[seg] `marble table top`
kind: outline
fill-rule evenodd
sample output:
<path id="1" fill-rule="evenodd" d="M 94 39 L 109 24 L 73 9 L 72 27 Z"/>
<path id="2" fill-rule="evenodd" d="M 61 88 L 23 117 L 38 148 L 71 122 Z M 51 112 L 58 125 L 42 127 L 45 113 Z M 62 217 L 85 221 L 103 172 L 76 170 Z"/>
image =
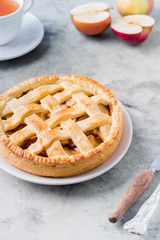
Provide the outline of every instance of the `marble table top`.
<path id="1" fill-rule="evenodd" d="M 34 76 L 49 74 L 61 75 L 75 73 L 73 74 L 88 76 L 96 80 L 105 86 L 110 88 L 126 107 L 132 119 L 134 129 L 132 142 L 129 150 L 125 156 L 113 169 L 99 177 L 80 184 L 64 186 L 43 186 L 29 183 L 18 179 L 0 170 L 0 240 L 29 240 L 43 240 L 48 239 L 55 240 L 109 240 L 148 239 L 146 240 L 160 239 L 160 205 L 149 223 L 148 231 L 145 236 L 141 237 L 127 233 L 122 227 L 125 222 L 133 217 L 144 201 L 149 197 L 160 181 L 160 173 L 158 173 L 148 189 L 117 224 L 111 224 L 107 219 L 108 215 L 135 178 L 148 168 L 149 164 L 160 150 L 160 76 L 159 72 L 160 66 L 160 10 L 157 3 L 151 15 L 155 18 L 156 24 L 147 41 L 138 46 L 131 46 L 122 42 L 115 37 L 110 29 L 100 36 L 94 37 L 87 37 L 77 32 L 71 22 L 69 14 L 70 9 L 78 4 L 86 2 L 86 0 L 60 0 L 36 1 L 31 11 L 37 17 L 41 20 L 45 28 L 45 36 L 41 44 L 29 54 L 14 60 L 0 62 L 0 93 L 6 91 L 9 87 Z M 113 7 L 112 14 L 114 19 L 117 15 L 114 0 L 107 1 Z"/>

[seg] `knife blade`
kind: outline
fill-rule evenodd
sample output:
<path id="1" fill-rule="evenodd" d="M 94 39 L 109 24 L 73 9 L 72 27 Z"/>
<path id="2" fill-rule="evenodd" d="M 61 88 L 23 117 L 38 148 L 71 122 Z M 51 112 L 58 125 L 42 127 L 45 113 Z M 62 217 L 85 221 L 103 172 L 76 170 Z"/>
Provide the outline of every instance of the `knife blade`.
<path id="1" fill-rule="evenodd" d="M 154 159 L 149 168 L 145 171 L 136 179 L 123 196 L 119 202 L 113 210 L 111 214 L 110 214 L 108 218 L 110 222 L 114 223 L 118 221 L 133 204 L 142 194 L 147 188 L 150 184 L 154 177 L 154 174 L 155 172 L 160 170 L 160 152 L 155 159 Z"/>
<path id="2" fill-rule="evenodd" d="M 151 169 L 152 171 L 156 170 L 154 171 L 159 171 L 160 169 L 160 153 L 159 153 L 151 164 L 149 169 Z"/>

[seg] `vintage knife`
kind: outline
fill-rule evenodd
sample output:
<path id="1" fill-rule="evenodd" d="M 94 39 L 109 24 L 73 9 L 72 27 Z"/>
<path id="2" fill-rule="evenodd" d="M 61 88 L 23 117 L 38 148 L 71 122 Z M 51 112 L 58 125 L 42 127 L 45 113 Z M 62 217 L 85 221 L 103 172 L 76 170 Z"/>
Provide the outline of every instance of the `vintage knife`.
<path id="1" fill-rule="evenodd" d="M 113 223 L 117 222 L 125 213 L 133 204 L 142 194 L 147 188 L 150 184 L 154 177 L 154 174 L 155 172 L 160 170 L 160 153 L 159 153 L 150 166 L 150 167 L 139 176 L 130 187 L 116 206 L 112 212 L 109 216 L 109 221 Z"/>
<path id="2" fill-rule="evenodd" d="M 138 212 L 135 216 L 135 217 L 130 220 L 124 224 L 123 228 L 126 230 L 127 230 L 132 233 L 140 235 L 144 235 L 147 229 L 148 223 L 150 219 L 154 213 L 158 204 L 160 200 L 160 183 L 153 193 L 145 202 L 141 207 Z"/>

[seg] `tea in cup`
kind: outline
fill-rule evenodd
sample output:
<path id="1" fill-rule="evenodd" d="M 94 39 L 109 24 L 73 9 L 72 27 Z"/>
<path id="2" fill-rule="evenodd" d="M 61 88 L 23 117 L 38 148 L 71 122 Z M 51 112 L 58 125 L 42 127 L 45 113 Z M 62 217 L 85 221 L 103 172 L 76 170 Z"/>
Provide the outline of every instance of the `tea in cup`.
<path id="1" fill-rule="evenodd" d="M 33 4 L 33 0 L 27 0 L 29 1 L 21 0 L 0 0 L 0 46 L 4 45 L 8 43 L 13 40 L 19 31 L 20 30 L 23 17 L 24 14 L 30 9 Z"/>
<path id="2" fill-rule="evenodd" d="M 19 6 L 19 5 L 16 1 L 12 0 L 0 0 L 0 17 L 3 16 L 8 15 L 18 10 Z"/>

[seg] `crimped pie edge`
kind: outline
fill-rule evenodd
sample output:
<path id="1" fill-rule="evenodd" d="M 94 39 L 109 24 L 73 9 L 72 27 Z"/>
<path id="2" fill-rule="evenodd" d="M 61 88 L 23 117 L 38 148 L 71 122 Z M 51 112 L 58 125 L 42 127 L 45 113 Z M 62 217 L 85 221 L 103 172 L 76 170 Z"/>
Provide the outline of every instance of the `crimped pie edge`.
<path id="1" fill-rule="evenodd" d="M 5 145 L 8 149 L 18 157 L 26 158 L 26 159 L 34 161 L 35 163 L 46 164 L 51 164 L 55 165 L 60 164 L 62 165 L 70 163 L 74 163 L 77 161 L 84 159 L 88 159 L 96 154 L 98 154 L 108 149 L 111 149 L 111 152 L 107 154 L 106 159 L 112 154 L 116 147 L 112 149 L 112 144 L 117 146 L 119 142 L 121 137 L 122 127 L 122 112 L 120 107 L 118 104 L 116 99 L 113 94 L 110 90 L 105 88 L 97 82 L 91 79 L 86 77 L 82 77 L 74 75 L 67 75 L 59 77 L 52 75 L 45 75 L 47 76 L 42 76 L 29 79 L 19 84 L 12 87 L 8 90 L 2 95 L 0 97 L 0 142 Z M 33 154 L 19 147 L 6 136 L 3 130 L 2 123 L 1 114 L 3 109 L 5 105 L 11 98 L 19 96 L 21 92 L 24 92 L 42 85 L 55 83 L 57 80 L 64 81 L 70 81 L 79 85 L 84 86 L 90 89 L 94 92 L 103 95 L 107 100 L 109 102 L 113 105 L 113 121 L 110 134 L 104 142 L 97 147 L 90 151 L 86 154 L 79 154 L 65 157 L 58 156 L 60 157 L 44 157 Z M 116 140 L 116 144 L 114 143 Z"/>

